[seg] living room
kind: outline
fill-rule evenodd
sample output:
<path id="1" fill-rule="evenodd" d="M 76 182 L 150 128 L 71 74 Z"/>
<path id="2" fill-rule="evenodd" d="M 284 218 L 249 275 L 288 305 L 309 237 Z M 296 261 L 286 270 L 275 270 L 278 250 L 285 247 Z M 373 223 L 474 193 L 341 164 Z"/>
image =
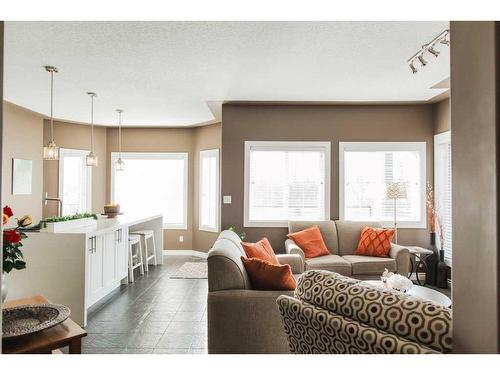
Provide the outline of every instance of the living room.
<path id="1" fill-rule="evenodd" d="M 104 21 L 2 21 L 2 205 L 3 209 L 2 304 L 2 354 L 45 353 L 93 354 L 129 358 L 131 354 L 169 355 L 184 354 L 205 358 L 217 354 L 339 354 L 438 354 L 499 353 L 499 333 L 496 160 L 497 148 L 499 22 L 416 21 L 111 21 Z"/>

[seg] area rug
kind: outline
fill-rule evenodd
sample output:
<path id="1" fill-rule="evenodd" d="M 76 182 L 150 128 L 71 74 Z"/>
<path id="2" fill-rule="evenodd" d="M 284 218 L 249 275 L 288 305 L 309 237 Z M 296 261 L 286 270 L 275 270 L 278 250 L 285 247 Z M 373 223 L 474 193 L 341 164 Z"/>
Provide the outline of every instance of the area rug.
<path id="1" fill-rule="evenodd" d="M 174 279 L 208 279 L 208 267 L 206 262 L 186 262 L 169 278 Z"/>

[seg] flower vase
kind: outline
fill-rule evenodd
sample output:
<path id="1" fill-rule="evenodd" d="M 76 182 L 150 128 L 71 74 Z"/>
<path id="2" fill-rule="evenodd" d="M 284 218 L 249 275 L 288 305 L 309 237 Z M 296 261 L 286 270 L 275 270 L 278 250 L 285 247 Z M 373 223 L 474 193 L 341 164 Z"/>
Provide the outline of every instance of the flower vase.
<path id="1" fill-rule="evenodd" d="M 442 248 L 439 252 L 439 261 L 437 265 L 436 286 L 439 288 L 447 289 L 447 279 L 448 267 L 444 260 L 444 251 Z"/>
<path id="2" fill-rule="evenodd" d="M 430 236 L 430 250 L 434 253 L 426 258 L 427 271 L 426 269 L 426 284 L 436 286 L 436 280 L 437 266 L 439 258 L 439 252 L 436 246 L 436 233 L 431 231 Z"/>
<path id="3" fill-rule="evenodd" d="M 2 276 L 1 291 L 2 299 L 2 303 L 4 302 L 7 296 L 8 291 L 7 274 L 4 272 Z"/>

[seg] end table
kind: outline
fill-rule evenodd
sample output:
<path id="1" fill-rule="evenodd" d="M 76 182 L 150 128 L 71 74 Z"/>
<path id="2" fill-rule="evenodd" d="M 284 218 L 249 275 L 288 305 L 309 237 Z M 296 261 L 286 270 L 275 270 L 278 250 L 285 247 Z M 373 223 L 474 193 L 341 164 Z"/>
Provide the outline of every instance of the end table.
<path id="1" fill-rule="evenodd" d="M 422 281 L 420 280 L 418 271 L 422 268 L 425 272 L 427 277 L 428 268 L 427 261 L 429 256 L 433 255 L 433 252 L 431 250 L 416 246 L 407 246 L 408 249 L 411 255 L 415 257 L 416 264 L 414 264 L 412 257 L 410 257 L 411 267 L 410 274 L 409 272 L 408 278 L 411 278 L 415 268 L 416 279 L 419 286 L 426 286 L 426 278 Z"/>

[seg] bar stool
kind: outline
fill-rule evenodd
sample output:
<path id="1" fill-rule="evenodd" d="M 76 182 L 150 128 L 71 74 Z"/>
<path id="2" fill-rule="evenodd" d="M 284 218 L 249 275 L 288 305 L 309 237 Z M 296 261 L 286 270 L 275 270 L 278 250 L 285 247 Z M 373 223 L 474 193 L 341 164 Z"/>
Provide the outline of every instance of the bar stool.
<path id="1" fill-rule="evenodd" d="M 129 234 L 128 239 L 128 252 L 129 254 L 128 258 L 129 278 L 129 282 L 134 283 L 134 269 L 140 267 L 140 274 L 144 276 L 144 264 L 142 250 L 141 241 L 141 237 L 138 235 Z"/>
<path id="2" fill-rule="evenodd" d="M 130 233 L 138 236 L 144 240 L 144 255 L 145 271 L 149 273 L 149 261 L 153 259 L 153 263 L 156 267 L 157 264 L 156 249 L 154 234 L 154 230 L 137 230 Z M 148 241 L 149 239 L 152 243 L 152 253 L 149 252 Z"/>

